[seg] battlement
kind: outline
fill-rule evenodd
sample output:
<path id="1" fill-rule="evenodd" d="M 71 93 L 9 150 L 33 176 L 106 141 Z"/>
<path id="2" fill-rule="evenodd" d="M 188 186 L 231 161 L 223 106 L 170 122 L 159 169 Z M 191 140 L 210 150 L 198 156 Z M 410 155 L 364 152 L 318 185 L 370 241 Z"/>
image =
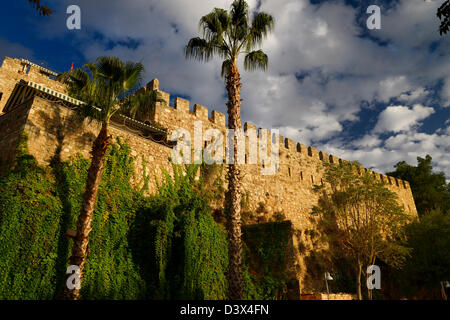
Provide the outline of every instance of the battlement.
<path id="1" fill-rule="evenodd" d="M 178 128 L 174 124 L 192 125 L 194 121 L 206 121 L 212 124 L 213 127 L 222 131 L 226 130 L 226 115 L 213 109 L 210 114 L 207 107 L 197 104 L 193 105 L 192 112 L 190 105 L 191 105 L 190 101 L 180 97 L 175 97 L 173 106 L 170 105 L 170 94 L 159 89 L 159 79 L 154 79 L 138 91 L 138 93 L 148 90 L 155 90 L 160 93 L 165 103 L 158 103 L 156 106 L 155 111 L 151 116 L 150 120 L 154 121 L 160 125 L 166 126 L 170 130 L 174 130 Z"/>
<path id="2" fill-rule="evenodd" d="M 165 102 L 164 104 L 159 103 L 156 107 L 155 112 L 150 120 L 154 121 L 159 125 L 166 127 L 170 131 L 180 128 L 192 130 L 194 121 L 202 121 L 204 130 L 211 128 L 219 129 L 221 132 L 225 132 L 227 128 L 226 123 L 226 115 L 215 110 L 210 113 L 208 108 L 198 104 L 194 104 L 191 112 L 191 101 L 178 97 L 174 97 L 174 105 L 170 107 L 170 94 L 159 89 L 159 79 L 154 79 L 138 91 L 139 92 L 146 90 L 157 90 L 162 96 Z M 278 139 L 280 152 L 285 154 L 287 158 L 292 158 L 296 159 L 298 155 L 308 158 L 313 161 L 340 164 L 345 160 L 317 149 L 311 146 L 307 146 L 301 143 L 279 135 L 271 139 Z M 377 180 L 382 181 L 393 187 L 409 189 L 409 182 L 391 177 L 365 169 L 371 172 Z M 251 123 L 245 122 L 243 127 L 244 131 L 255 130 L 259 133 L 257 135 L 258 143 L 262 136 L 262 129 Z M 270 149 L 270 130 L 265 129 L 267 133 L 268 149 Z M 248 146 L 246 146 L 246 153 L 248 153 Z"/>

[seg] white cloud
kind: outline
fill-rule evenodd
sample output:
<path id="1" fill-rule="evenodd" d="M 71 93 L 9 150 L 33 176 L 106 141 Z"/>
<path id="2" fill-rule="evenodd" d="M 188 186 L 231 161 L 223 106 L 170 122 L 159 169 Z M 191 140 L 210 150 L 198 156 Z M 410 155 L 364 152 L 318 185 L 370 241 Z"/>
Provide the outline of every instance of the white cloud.
<path id="1" fill-rule="evenodd" d="M 450 78 L 446 78 L 443 85 L 441 95 L 444 101 L 444 107 L 449 107 L 450 105 Z"/>
<path id="2" fill-rule="evenodd" d="M 404 76 L 398 76 L 396 77 L 389 77 L 381 81 L 380 82 L 379 97 L 380 101 L 387 102 L 392 98 L 396 97 L 409 90 L 410 90 L 411 86 L 408 82 L 407 78 Z"/>
<path id="3" fill-rule="evenodd" d="M 379 137 L 375 135 L 370 135 L 368 134 L 363 137 L 363 138 L 353 141 L 352 143 L 355 147 L 364 148 L 371 148 L 378 147 L 382 142 L 382 141 Z"/>
<path id="4" fill-rule="evenodd" d="M 415 102 L 427 96 L 430 92 L 422 87 L 413 90 L 402 94 L 397 98 L 401 101 L 410 103 Z"/>
<path id="5" fill-rule="evenodd" d="M 405 106 L 389 106 L 380 114 L 378 122 L 375 127 L 374 130 L 375 133 L 389 132 L 394 132 L 407 131 L 415 127 L 420 123 L 418 122 L 425 119 L 429 116 L 434 113 L 434 109 L 430 107 L 425 107 L 419 104 L 415 104 L 412 109 Z"/>

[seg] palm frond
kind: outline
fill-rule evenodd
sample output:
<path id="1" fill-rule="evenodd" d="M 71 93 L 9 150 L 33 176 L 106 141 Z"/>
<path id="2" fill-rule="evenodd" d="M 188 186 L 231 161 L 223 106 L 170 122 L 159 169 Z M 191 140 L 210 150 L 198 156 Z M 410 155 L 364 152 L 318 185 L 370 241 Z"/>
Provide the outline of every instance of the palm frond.
<path id="1" fill-rule="evenodd" d="M 186 45 L 185 54 L 186 58 L 189 58 L 200 61 L 210 61 L 212 58 L 214 51 L 214 45 L 206 40 L 198 37 L 190 39 L 190 40 L 187 46 Z"/>
<path id="2" fill-rule="evenodd" d="M 248 22 L 249 18 L 249 10 L 247 2 L 244 0 L 236 0 L 232 3 L 230 13 L 232 25 L 235 27 L 243 28 L 245 27 L 246 29 Z"/>
<path id="3" fill-rule="evenodd" d="M 268 69 L 268 56 L 261 50 L 257 50 L 259 51 L 254 51 L 249 53 L 245 56 L 244 65 L 245 70 L 251 71 L 254 70 L 259 69 L 264 71 Z"/>
<path id="4" fill-rule="evenodd" d="M 222 9 L 215 8 L 212 12 L 204 16 L 200 20 L 199 27 L 203 32 L 203 37 L 208 41 L 214 41 L 220 43 L 223 41 L 223 35 L 225 31 L 229 28 L 231 20 L 226 10 Z"/>
<path id="5" fill-rule="evenodd" d="M 231 60 L 224 60 L 222 65 L 221 74 L 222 77 L 225 77 L 228 73 L 230 69 L 231 65 Z"/>
<path id="6" fill-rule="evenodd" d="M 274 18 L 270 15 L 263 12 L 259 12 L 254 18 L 251 25 L 249 33 L 249 38 L 247 42 L 247 50 L 249 51 L 257 45 L 261 44 L 263 39 L 267 38 L 268 34 L 274 29 Z"/>
<path id="7" fill-rule="evenodd" d="M 96 62 L 98 71 L 100 76 L 112 82 L 116 82 L 122 80 L 123 76 L 124 65 L 120 58 L 116 57 L 103 56 L 98 58 Z"/>
<path id="8" fill-rule="evenodd" d="M 145 69 L 142 63 L 126 62 L 124 65 L 123 83 L 123 87 L 125 91 L 128 91 L 132 89 L 138 85 L 142 79 L 142 76 L 145 70 Z"/>
<path id="9" fill-rule="evenodd" d="M 105 110 L 95 106 L 95 105 L 90 104 L 86 103 L 79 106 L 77 110 L 79 114 L 80 114 L 85 118 L 87 118 L 91 120 L 96 119 L 94 120 L 102 121 L 108 116 Z"/>

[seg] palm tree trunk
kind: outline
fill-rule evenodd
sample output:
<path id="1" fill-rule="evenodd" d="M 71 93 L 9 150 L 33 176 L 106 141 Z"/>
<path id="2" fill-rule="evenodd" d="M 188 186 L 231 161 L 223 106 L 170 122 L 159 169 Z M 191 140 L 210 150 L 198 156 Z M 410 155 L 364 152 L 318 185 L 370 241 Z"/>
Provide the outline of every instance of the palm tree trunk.
<path id="1" fill-rule="evenodd" d="M 80 278 L 80 284 L 82 279 L 83 269 L 86 262 L 87 254 L 87 248 L 89 240 L 89 235 L 91 231 L 91 226 L 98 190 L 100 180 L 102 175 L 107 148 L 109 144 L 108 129 L 108 124 L 104 122 L 98 136 L 94 142 L 93 147 L 91 152 L 92 156 L 91 164 L 88 173 L 86 188 L 83 198 L 82 208 L 77 223 L 77 230 L 72 249 L 72 254 L 70 260 L 70 265 L 75 265 L 79 267 L 81 277 Z M 63 298 L 69 300 L 78 300 L 80 297 L 80 289 L 69 290 L 66 285 L 63 295 Z"/>
<path id="2" fill-rule="evenodd" d="M 229 259 L 228 282 L 229 299 L 236 300 L 241 300 L 243 297 L 242 272 L 242 251 L 241 228 L 241 187 L 240 168 L 237 159 L 237 138 L 235 135 L 233 148 L 234 152 L 233 163 L 228 166 L 228 190 L 226 194 L 227 229 L 228 233 Z M 240 130 L 241 128 L 240 110 L 241 106 L 240 93 L 241 85 L 240 76 L 236 61 L 233 62 L 231 66 L 226 78 L 226 86 L 228 93 L 228 125 L 229 129 Z"/>

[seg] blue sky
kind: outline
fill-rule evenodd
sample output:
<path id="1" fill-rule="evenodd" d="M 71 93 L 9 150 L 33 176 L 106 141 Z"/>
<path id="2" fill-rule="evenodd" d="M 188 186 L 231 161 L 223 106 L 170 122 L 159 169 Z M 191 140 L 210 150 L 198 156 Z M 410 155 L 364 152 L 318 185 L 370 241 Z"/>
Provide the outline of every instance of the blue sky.
<path id="1" fill-rule="evenodd" d="M 265 128 L 278 128 L 283 135 L 346 159 L 359 161 L 365 166 L 382 172 L 391 171 L 396 163 L 403 160 L 415 164 L 417 156 L 433 155 L 436 168 L 450 177 L 450 63 L 450 35 L 440 37 L 438 31 L 439 22 L 435 15 L 437 7 L 444 1 L 402 0 L 387 1 L 371 0 L 326 1 L 322 0 L 249 0 L 250 8 L 268 12 L 275 16 L 276 26 L 274 33 L 262 45 L 270 58 L 269 72 L 242 72 L 243 119 Z M 183 49 L 189 39 L 197 35 L 199 18 L 215 7 L 229 8 L 230 0 L 130 0 L 126 1 L 48 0 L 42 2 L 52 8 L 55 13 L 50 17 L 40 17 L 25 0 L 8 2 L 8 9 L 0 12 L 0 55 L 26 58 L 60 72 L 69 69 L 73 61 L 76 67 L 101 55 L 115 55 L 127 60 L 142 61 L 146 67 L 145 82 L 155 77 L 160 79 L 161 89 L 172 94 L 190 99 L 192 104 L 197 103 L 224 112 L 226 99 L 224 83 L 220 76 L 220 60 L 205 64 L 184 59 Z M 66 7 L 72 4 L 80 5 L 83 24 L 81 30 L 71 31 L 66 28 Z M 374 3 L 381 7 L 381 30 L 368 30 L 366 8 Z"/>

